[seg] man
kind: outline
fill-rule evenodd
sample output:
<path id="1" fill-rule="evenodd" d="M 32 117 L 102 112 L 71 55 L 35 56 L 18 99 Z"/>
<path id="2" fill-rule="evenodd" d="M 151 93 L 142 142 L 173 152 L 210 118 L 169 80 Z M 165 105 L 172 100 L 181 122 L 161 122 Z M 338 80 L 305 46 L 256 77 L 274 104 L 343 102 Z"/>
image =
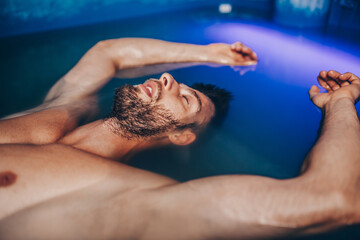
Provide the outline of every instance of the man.
<path id="1" fill-rule="evenodd" d="M 114 108 L 108 119 L 97 121 L 74 130 L 80 123 L 90 116 L 95 114 L 97 109 L 95 93 L 112 78 L 140 66 L 151 66 L 155 64 L 178 63 L 184 64 L 205 63 L 215 63 L 233 65 L 249 65 L 256 64 L 257 60 L 256 54 L 249 48 L 237 42 L 231 46 L 226 44 L 213 44 L 206 46 L 173 43 L 150 39 L 129 39 L 108 40 L 99 43 L 90 50 L 75 67 L 51 88 L 43 104 L 31 110 L 9 116 L 7 119 L 22 116 L 2 123 L 5 133 L 0 138 L 0 143 L 21 143 L 44 144 L 59 142 L 105 157 L 115 159 L 121 159 L 129 153 L 153 146 L 156 146 L 170 142 L 181 145 L 185 145 L 194 141 L 197 133 L 207 124 L 214 113 L 214 103 L 220 106 L 217 111 L 220 119 L 223 108 L 226 112 L 226 108 L 230 95 L 224 91 L 211 86 L 198 84 L 195 86 L 208 94 L 212 99 L 197 91 L 175 81 L 171 75 L 166 73 L 162 75 L 158 81 L 151 79 L 135 87 L 127 85 L 117 89 L 114 101 Z M 173 131 L 166 139 L 161 135 L 175 125 L 177 131 Z M 104 142 L 105 137 L 112 138 Z M 108 128 L 114 133 L 109 134 Z M 104 132 L 103 125 L 107 128 Z M 79 142 L 79 138 L 85 141 Z"/>
<path id="2" fill-rule="evenodd" d="M 239 43 L 232 45 L 220 44 L 201 46 L 171 43 L 147 39 L 122 39 L 101 42 L 88 52 L 72 70 L 51 89 L 43 104 L 29 112 L 22 113 L 0 122 L 1 135 L 0 198 L 1 209 L 0 232 L 1 239 L 54 239 L 221 239 L 273 237 L 322 231 L 347 224 L 359 222 L 359 182 L 360 136 L 359 121 L 354 105 L 360 95 L 360 79 L 351 73 L 341 74 L 334 71 L 321 72 L 318 81 L 329 93 L 319 93 L 319 89 L 314 86 L 309 91 L 312 101 L 324 111 L 324 124 L 321 136 L 308 156 L 301 176 L 288 180 L 278 180 L 255 176 L 220 176 L 179 183 L 172 179 L 149 172 L 133 168 L 108 159 L 122 158 L 133 152 L 156 145 L 172 143 L 183 145 L 191 143 L 217 112 L 214 103 L 203 93 L 178 83 L 168 74 L 163 74 L 158 81 L 151 80 L 134 87 L 128 86 L 117 90 L 113 111 L 108 118 L 75 128 L 85 115 L 93 112 L 93 94 L 120 70 L 144 65 L 173 62 L 213 62 L 232 65 L 256 64 L 256 55 L 248 48 Z M 151 123 L 143 121 L 142 116 L 146 117 Z"/>

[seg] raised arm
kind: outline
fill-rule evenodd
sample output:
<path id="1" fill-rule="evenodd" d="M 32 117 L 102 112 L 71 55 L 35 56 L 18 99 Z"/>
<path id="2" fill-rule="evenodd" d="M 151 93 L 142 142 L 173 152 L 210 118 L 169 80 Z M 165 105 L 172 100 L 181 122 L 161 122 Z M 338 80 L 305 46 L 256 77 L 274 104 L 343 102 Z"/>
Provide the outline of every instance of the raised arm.
<path id="1" fill-rule="evenodd" d="M 180 63 L 185 65 L 189 65 L 207 63 L 215 63 L 227 65 L 253 65 L 257 63 L 257 56 L 251 49 L 238 42 L 231 45 L 222 43 L 205 45 L 199 45 L 168 42 L 160 40 L 139 38 L 121 38 L 101 41 L 89 50 L 72 69 L 51 88 L 46 97 L 42 105 L 33 109 L 20 113 L 9 116 L 6 118 L 19 116 L 49 108 L 79 102 L 85 102 L 90 99 L 111 79 L 117 76 L 121 76 L 127 70 L 139 67 L 153 66 L 158 70 L 154 65 L 161 64 Z M 149 72 L 154 72 L 148 68 Z"/>
<path id="2" fill-rule="evenodd" d="M 0 128 L 7 133 L 0 135 L 0 143 L 47 143 L 55 141 L 66 132 L 72 130 L 82 120 L 86 121 L 89 116 L 97 114 L 96 94 L 109 80 L 127 70 L 139 67 L 173 63 L 189 64 L 200 63 L 215 63 L 231 65 L 247 65 L 256 64 L 257 60 L 256 54 L 249 48 L 240 43 L 234 43 L 233 45 L 223 44 L 198 45 L 168 42 L 154 39 L 129 38 L 101 41 L 89 50 L 72 69 L 51 88 L 42 104 L 32 109 L 5 117 L 6 120 L 0 121 Z M 39 132 L 43 132 L 46 137 L 39 137 Z M 28 133 L 29 137 L 24 139 L 24 133 Z M 27 119 L 18 118 L 22 116 Z"/>
<path id="3" fill-rule="evenodd" d="M 133 38 L 124 38 L 101 41 L 88 51 L 73 69 L 66 74 L 50 91 L 46 98 L 48 100 L 55 98 L 62 94 L 68 97 L 82 97 L 94 94 L 112 78 L 121 75 L 123 71 L 139 67 L 151 66 L 159 64 L 178 63 L 190 64 L 213 63 L 217 63 L 227 65 L 252 65 L 257 63 L 257 56 L 251 49 L 238 42 L 231 45 L 225 44 L 196 45 L 192 44 L 176 43 L 153 39 Z"/>
<path id="4" fill-rule="evenodd" d="M 284 236 L 291 234 L 297 235 L 313 232 L 318 232 L 360 222 L 360 128 L 359 121 L 354 104 L 360 96 L 360 80 L 355 75 L 348 73 L 341 75 L 334 71 L 320 73 L 319 81 L 322 86 L 328 89 L 328 93 L 319 93 L 319 89 L 313 85 L 309 93 L 314 104 L 321 108 L 324 114 L 323 126 L 319 139 L 307 157 L 307 166 L 299 177 L 286 180 L 278 180 L 256 176 L 222 176 L 195 180 L 177 186 L 165 188 L 159 191 L 159 196 L 172 196 L 165 201 L 170 204 L 164 210 L 160 204 L 157 208 L 160 216 L 165 215 L 162 228 L 182 234 L 181 230 L 184 225 L 177 229 L 177 222 L 189 223 L 188 239 L 200 236 L 216 239 L 266 238 Z"/>

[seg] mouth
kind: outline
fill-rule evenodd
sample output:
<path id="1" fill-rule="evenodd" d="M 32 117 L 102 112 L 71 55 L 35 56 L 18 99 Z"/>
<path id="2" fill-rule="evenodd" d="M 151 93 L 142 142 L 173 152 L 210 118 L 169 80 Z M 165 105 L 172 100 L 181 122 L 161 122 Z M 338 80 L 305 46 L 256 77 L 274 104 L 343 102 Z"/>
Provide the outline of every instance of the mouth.
<path id="1" fill-rule="evenodd" d="M 145 84 L 140 84 L 139 86 L 143 91 L 150 99 L 154 99 L 154 95 L 155 97 L 158 91 L 157 90 L 157 86 L 155 82 L 151 80 L 149 80 L 144 83 Z"/>

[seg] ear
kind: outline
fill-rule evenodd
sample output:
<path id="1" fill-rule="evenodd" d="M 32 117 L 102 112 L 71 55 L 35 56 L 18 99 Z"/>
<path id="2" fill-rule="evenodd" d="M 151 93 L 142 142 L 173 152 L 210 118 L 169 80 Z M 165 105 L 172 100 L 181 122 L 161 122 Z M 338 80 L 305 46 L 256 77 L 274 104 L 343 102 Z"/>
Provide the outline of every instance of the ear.
<path id="1" fill-rule="evenodd" d="M 191 131 L 191 130 L 188 129 L 180 132 L 176 132 L 172 133 L 168 136 L 170 141 L 174 144 L 177 145 L 188 145 L 195 141 L 196 139 L 196 134 Z"/>

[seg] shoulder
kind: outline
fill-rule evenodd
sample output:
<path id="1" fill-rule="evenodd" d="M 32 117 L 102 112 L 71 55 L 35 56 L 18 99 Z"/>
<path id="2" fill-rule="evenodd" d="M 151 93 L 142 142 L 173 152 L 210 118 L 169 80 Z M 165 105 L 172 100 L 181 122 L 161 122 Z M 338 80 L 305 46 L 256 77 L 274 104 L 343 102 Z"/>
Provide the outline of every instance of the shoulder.
<path id="1" fill-rule="evenodd" d="M 42 144 L 54 143 L 60 138 L 68 131 L 74 127 L 75 123 L 71 121 L 71 117 L 69 111 L 65 109 L 61 108 L 53 108 L 44 110 L 26 115 L 0 121 L 0 144 L 17 143 Z"/>

